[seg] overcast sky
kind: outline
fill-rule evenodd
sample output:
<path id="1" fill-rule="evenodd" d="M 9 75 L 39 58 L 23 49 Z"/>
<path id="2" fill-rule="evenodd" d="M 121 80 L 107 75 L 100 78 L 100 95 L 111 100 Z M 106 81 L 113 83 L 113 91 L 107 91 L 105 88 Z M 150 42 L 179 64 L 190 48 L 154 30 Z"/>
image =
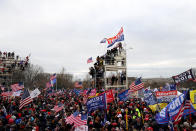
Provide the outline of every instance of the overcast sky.
<path id="1" fill-rule="evenodd" d="M 125 41 L 128 47 L 132 47 L 134 50 L 128 50 L 128 76 L 143 77 L 169 77 L 180 73 L 192 67 L 196 67 L 196 4 L 195 0 L 0 0 L 0 50 L 5 51 L 14 51 L 21 56 L 26 56 L 31 52 L 31 63 L 39 65 L 43 67 L 45 72 L 59 72 L 63 66 L 67 72 L 72 73 L 78 78 L 83 77 L 87 74 L 89 68 L 93 64 L 87 64 L 87 59 L 92 56 L 95 61 L 96 56 L 104 54 L 107 49 L 107 44 L 102 44 L 98 43 L 105 37 L 108 38 L 117 34 L 122 26 L 124 29 Z"/>

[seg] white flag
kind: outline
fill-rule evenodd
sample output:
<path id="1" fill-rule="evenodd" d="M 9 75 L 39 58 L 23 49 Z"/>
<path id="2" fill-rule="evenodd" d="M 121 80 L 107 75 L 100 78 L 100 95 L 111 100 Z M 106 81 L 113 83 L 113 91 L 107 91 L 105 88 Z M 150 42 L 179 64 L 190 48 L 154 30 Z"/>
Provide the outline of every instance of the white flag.
<path id="1" fill-rule="evenodd" d="M 15 92 L 13 92 L 12 96 L 20 96 L 21 92 L 21 90 Z"/>
<path id="2" fill-rule="evenodd" d="M 88 131 L 88 126 L 84 125 L 80 126 L 79 126 L 75 128 L 75 131 Z"/>
<path id="3" fill-rule="evenodd" d="M 40 94 L 42 93 L 36 88 L 36 89 L 31 92 L 30 95 L 31 98 L 35 98 L 36 97 Z"/>

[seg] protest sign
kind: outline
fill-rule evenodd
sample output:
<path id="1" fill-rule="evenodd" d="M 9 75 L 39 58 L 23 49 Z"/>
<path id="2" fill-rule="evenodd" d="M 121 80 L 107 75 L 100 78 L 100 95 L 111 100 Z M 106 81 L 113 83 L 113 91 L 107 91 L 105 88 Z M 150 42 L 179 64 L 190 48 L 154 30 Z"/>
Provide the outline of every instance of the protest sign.
<path id="1" fill-rule="evenodd" d="M 158 91 L 156 92 L 156 96 L 158 103 L 168 103 L 172 101 L 173 99 L 177 97 L 177 90 L 173 90 L 175 91 Z"/>

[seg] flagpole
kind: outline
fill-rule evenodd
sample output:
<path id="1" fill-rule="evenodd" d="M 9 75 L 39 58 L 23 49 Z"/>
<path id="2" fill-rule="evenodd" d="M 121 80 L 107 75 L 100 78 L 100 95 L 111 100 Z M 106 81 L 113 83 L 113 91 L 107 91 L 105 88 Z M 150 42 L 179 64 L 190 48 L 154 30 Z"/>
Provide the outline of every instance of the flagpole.
<path id="1" fill-rule="evenodd" d="M 158 107 L 159 111 L 161 111 L 161 109 L 158 102 L 157 98 L 154 91 L 153 93 L 152 91 L 152 93 L 156 99 L 156 103 Z"/>
<path id="2" fill-rule="evenodd" d="M 57 90 L 57 73 L 56 75 L 56 92 Z"/>
<path id="3" fill-rule="evenodd" d="M 95 70 L 95 80 L 94 81 L 95 83 L 94 86 L 96 90 L 96 68 Z"/>

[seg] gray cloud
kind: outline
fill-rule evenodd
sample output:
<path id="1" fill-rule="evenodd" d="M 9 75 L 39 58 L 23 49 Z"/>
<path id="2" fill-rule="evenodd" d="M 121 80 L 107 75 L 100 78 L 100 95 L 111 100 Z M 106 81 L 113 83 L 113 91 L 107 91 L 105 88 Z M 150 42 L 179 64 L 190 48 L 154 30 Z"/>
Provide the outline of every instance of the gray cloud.
<path id="1" fill-rule="evenodd" d="M 157 77 L 161 76 L 168 77 L 183 71 L 189 68 L 196 66 L 195 60 L 196 56 L 196 36 L 196 7 L 195 9 L 196 2 L 193 0 L 166 0 L 162 1 L 156 0 L 125 0 L 121 1 L 113 0 L 71 0 L 73 1 L 61 0 L 56 1 L 50 0 L 31 0 L 27 1 L 23 0 L 11 1 L 2 0 L 0 3 L 0 14 L 1 18 L 0 25 L 0 36 L 1 50 L 5 50 L 14 51 L 20 55 L 25 56 L 31 53 L 31 63 L 42 65 L 46 72 L 57 72 L 64 66 L 68 72 L 73 73 L 78 76 L 85 76 L 91 64 L 86 64 L 86 59 L 92 56 L 94 58 L 98 55 L 102 55 L 107 49 L 105 44 L 99 44 L 100 40 L 105 37 L 112 37 L 118 32 L 121 26 L 124 26 L 125 41 L 128 47 L 130 46 L 135 49 L 128 51 L 128 72 L 129 76 Z"/>

